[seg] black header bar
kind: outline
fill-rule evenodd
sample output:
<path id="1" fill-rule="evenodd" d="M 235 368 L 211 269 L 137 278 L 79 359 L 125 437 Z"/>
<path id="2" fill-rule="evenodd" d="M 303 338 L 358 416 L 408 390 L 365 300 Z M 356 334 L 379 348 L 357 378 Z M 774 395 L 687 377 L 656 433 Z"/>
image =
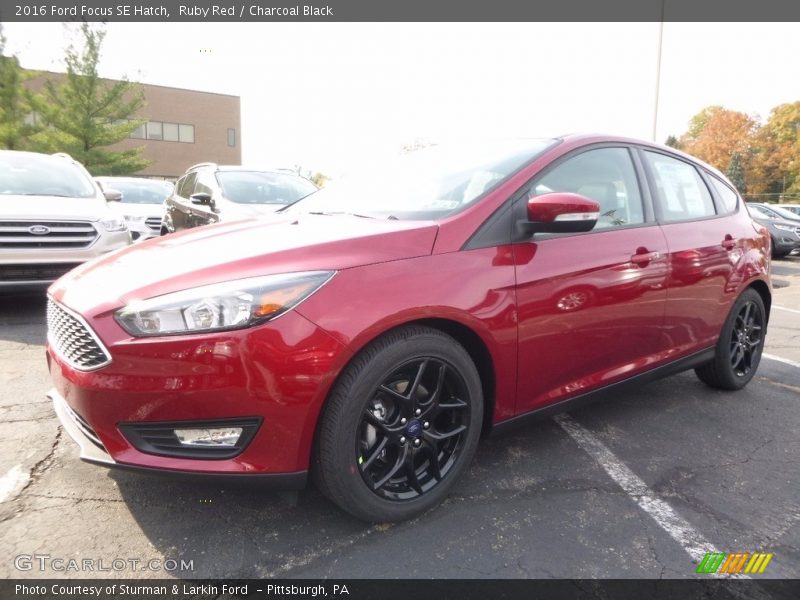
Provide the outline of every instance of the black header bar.
<path id="1" fill-rule="evenodd" d="M 301 0 L 293 1 L 255 0 L 197 0 L 193 2 L 182 0 L 137 0 L 133 2 L 107 0 L 4 0 L 0 9 L 0 21 L 52 22 L 73 21 L 104 22 L 430 22 L 614 22 L 654 22 L 658 21 L 687 22 L 772 22 L 800 21 L 800 2 L 793 0 L 420 0 Z"/>

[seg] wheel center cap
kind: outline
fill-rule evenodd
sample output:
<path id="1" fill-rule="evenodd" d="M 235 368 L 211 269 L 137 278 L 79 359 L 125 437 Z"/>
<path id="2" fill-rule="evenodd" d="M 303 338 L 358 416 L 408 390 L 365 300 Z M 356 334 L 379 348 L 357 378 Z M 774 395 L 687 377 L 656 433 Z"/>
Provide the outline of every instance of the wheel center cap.
<path id="1" fill-rule="evenodd" d="M 409 421 L 406 427 L 406 431 L 407 435 L 411 438 L 416 438 L 421 433 L 422 429 L 422 425 L 418 419 L 413 419 Z"/>

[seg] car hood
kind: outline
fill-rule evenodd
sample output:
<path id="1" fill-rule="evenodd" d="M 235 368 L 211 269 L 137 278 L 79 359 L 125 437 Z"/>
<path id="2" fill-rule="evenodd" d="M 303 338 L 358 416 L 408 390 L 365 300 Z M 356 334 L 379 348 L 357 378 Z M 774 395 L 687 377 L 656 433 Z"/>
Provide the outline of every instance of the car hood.
<path id="1" fill-rule="evenodd" d="M 0 219 L 39 219 L 51 221 L 80 219 L 94 221 L 111 216 L 105 200 L 99 197 L 79 198 L 30 195 L 0 195 Z"/>
<path id="2" fill-rule="evenodd" d="M 438 229 L 435 222 L 383 220 L 343 215 L 329 216 L 320 215 L 284 216 L 276 218 L 230 222 L 195 229 L 150 240 L 101 257 L 79 267 L 63 277 L 50 288 L 50 292 L 57 300 L 86 315 L 93 316 L 117 308 L 133 300 L 148 298 L 201 285 L 254 276 L 312 270 L 334 270 L 431 254 Z"/>
<path id="3" fill-rule="evenodd" d="M 152 217 L 161 217 L 163 213 L 163 205 L 159 203 L 151 204 L 113 202 L 108 205 L 110 209 L 117 214 L 122 215 Z"/>
<path id="4" fill-rule="evenodd" d="M 760 224 L 767 226 L 774 225 L 781 225 L 788 226 L 794 228 L 800 227 L 800 222 L 785 220 L 772 219 L 757 217 L 751 217 Z"/>

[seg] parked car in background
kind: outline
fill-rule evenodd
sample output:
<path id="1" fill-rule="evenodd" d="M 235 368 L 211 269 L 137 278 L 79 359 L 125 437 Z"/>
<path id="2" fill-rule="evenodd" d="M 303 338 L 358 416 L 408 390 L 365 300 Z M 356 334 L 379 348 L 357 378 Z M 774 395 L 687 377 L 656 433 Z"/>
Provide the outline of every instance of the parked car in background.
<path id="1" fill-rule="evenodd" d="M 798 216 L 800 216 L 800 204 L 780 204 L 776 206 L 778 206 L 788 211 L 789 211 Z"/>
<path id="2" fill-rule="evenodd" d="M 0 291 L 5 289 L 48 285 L 73 268 L 88 260 L 131 244 L 131 239 L 124 219 L 109 209 L 103 193 L 82 165 L 65 154 L 46 155 L 37 153 L 3 150 L 0 154 Z"/>
<path id="3" fill-rule="evenodd" d="M 111 209 L 123 216 L 128 226 L 133 241 L 139 241 L 160 235 L 164 209 L 164 203 L 175 187 L 171 182 L 163 180 L 131 177 L 96 177 L 97 181 L 105 192 L 117 190 L 121 195 L 119 199 L 109 198 Z"/>
<path id="4" fill-rule="evenodd" d="M 693 368 L 706 385 L 725 390 L 740 390 L 754 377 L 762 355 L 771 301 L 769 239 L 763 228 L 754 225 L 734 187 L 719 171 L 669 147 L 617 137 L 567 136 L 551 139 L 428 148 L 399 157 L 398 162 L 322 189 L 271 219 L 223 223 L 146 242 L 61 279 L 49 289 L 47 358 L 54 387 L 50 394 L 60 420 L 86 460 L 151 473 L 229 476 L 288 486 L 303 485 L 309 470 L 322 491 L 343 509 L 363 519 L 382 523 L 415 517 L 440 503 L 469 465 L 482 434 L 525 418 L 566 410 L 604 391 Z"/>
<path id="5" fill-rule="evenodd" d="M 767 228 L 770 234 L 772 245 L 772 258 L 782 258 L 788 255 L 794 251 L 800 249 L 800 222 L 781 218 L 773 211 L 767 209 L 759 204 L 751 203 L 747 203 L 747 208 L 753 220 Z"/>
<path id="6" fill-rule="evenodd" d="M 762 213 L 780 220 L 786 220 L 800 223 L 800 215 L 798 215 L 793 212 L 775 204 L 747 202 L 749 207 L 757 208 Z"/>
<path id="7" fill-rule="evenodd" d="M 237 166 L 220 166 L 213 163 L 202 163 L 189 168 L 176 184 L 175 189 L 165 204 L 165 215 L 161 233 L 164 234 L 218 222 L 257 217 L 274 212 L 316 191 L 317 187 L 310 181 L 288 169 L 260 170 Z"/>

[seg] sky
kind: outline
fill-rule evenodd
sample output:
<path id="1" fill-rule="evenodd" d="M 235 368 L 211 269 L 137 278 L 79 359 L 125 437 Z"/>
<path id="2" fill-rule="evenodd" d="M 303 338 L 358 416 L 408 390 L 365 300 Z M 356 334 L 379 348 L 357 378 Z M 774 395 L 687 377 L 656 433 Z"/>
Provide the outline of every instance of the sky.
<path id="1" fill-rule="evenodd" d="M 653 140 L 660 23 L 165 23 L 109 23 L 100 65 L 102 76 L 241 96 L 243 163 L 252 165 L 293 166 L 335 175 L 365 167 L 406 144 L 557 135 L 572 132 L 602 132 Z M 707 105 L 718 104 L 765 119 L 774 105 L 800 100 L 796 57 L 800 55 L 800 23 L 665 23 L 663 29 L 656 141 L 685 132 L 690 117 Z M 27 68 L 63 71 L 63 49 L 75 35 L 74 27 L 56 23 L 4 23 L 7 46 Z"/>

